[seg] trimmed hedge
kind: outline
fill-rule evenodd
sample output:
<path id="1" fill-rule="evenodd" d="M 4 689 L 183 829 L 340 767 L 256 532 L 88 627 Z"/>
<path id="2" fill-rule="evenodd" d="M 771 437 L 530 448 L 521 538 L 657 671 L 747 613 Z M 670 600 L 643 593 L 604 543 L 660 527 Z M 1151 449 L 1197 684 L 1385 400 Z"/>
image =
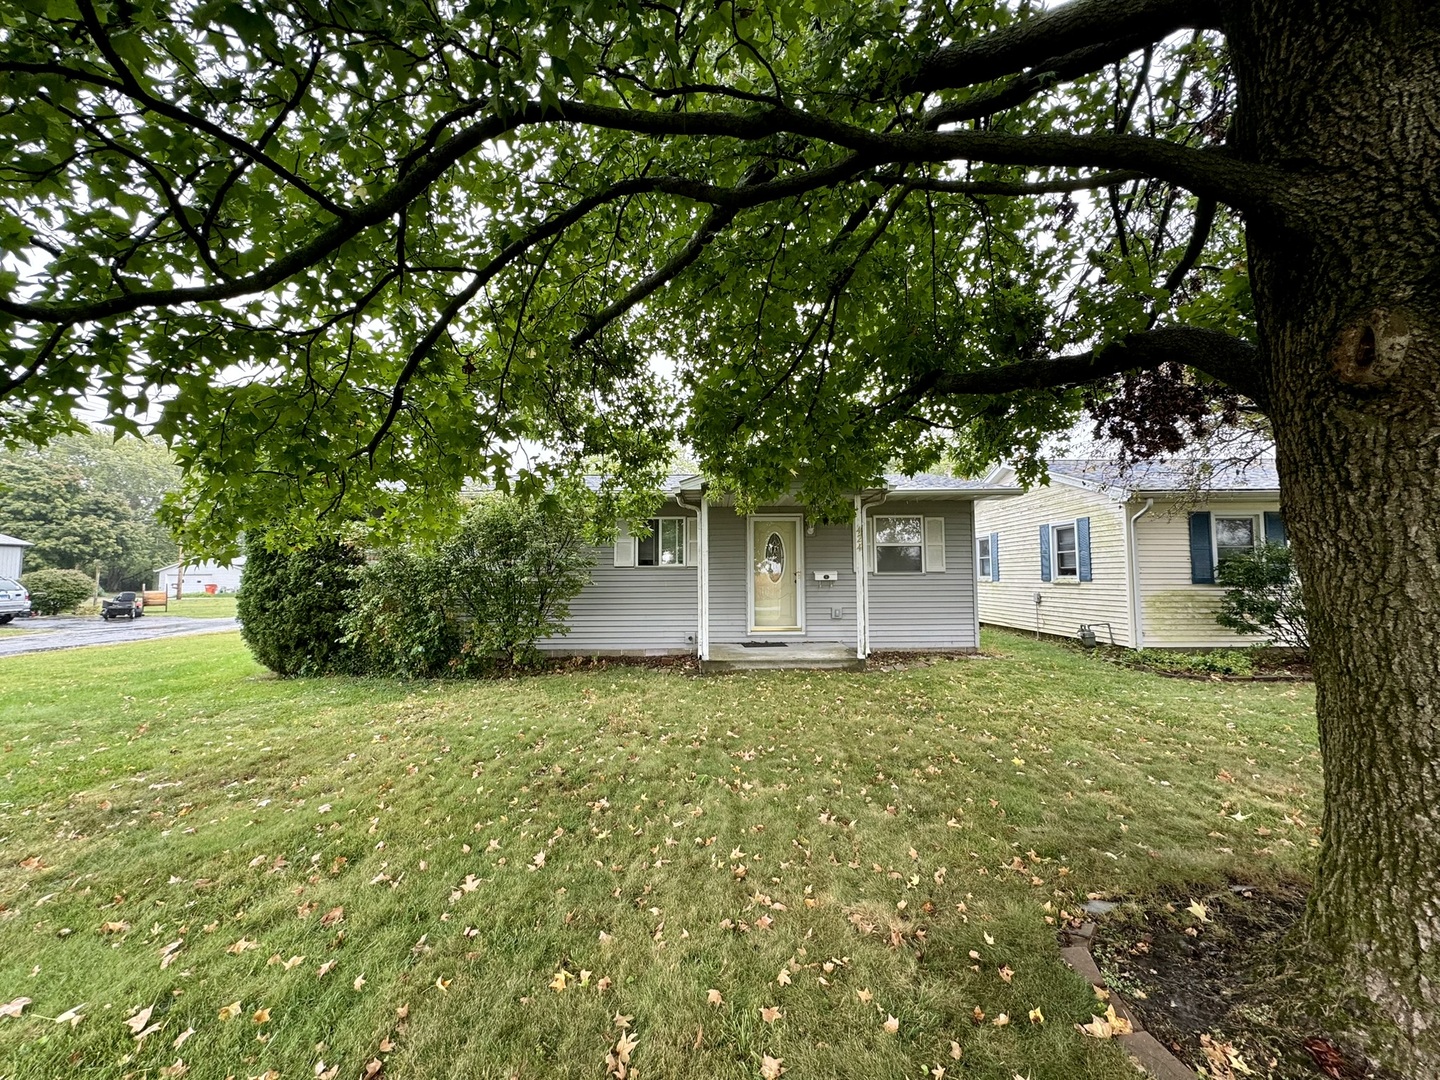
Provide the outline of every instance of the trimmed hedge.
<path id="1" fill-rule="evenodd" d="M 54 615 L 74 610 L 81 604 L 93 597 L 95 586 L 94 580 L 82 571 L 70 569 L 44 569 L 25 573 L 19 581 L 30 593 L 32 609 L 42 615 Z"/>
<path id="2" fill-rule="evenodd" d="M 355 649 L 344 639 L 343 620 L 353 604 L 363 560 L 357 548 L 335 541 L 297 549 L 275 550 L 261 542 L 249 546 L 243 582 L 237 598 L 237 611 L 243 638 L 258 661 L 284 678 L 358 672 Z"/>

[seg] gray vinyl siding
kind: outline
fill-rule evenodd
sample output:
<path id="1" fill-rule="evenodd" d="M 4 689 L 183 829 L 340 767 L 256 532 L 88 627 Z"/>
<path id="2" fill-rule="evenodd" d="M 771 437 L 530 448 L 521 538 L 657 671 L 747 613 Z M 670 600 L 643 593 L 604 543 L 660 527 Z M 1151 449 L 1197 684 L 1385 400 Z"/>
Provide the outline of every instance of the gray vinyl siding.
<path id="1" fill-rule="evenodd" d="M 851 525 L 817 525 L 813 534 L 805 534 L 802 524 L 802 561 L 805 626 L 804 634 L 767 632 L 751 635 L 747 592 L 748 518 L 726 507 L 712 505 L 709 512 L 709 579 L 710 639 L 712 643 L 740 643 L 755 637 L 772 637 L 790 641 L 840 642 L 854 644 L 856 636 L 856 587 L 852 555 L 853 529 Z M 801 512 L 794 506 L 757 510 L 755 517 L 792 515 Z M 813 571 L 834 569 L 840 576 L 834 584 L 814 582 Z M 841 609 L 841 619 L 831 619 L 831 608 Z"/>
<path id="2" fill-rule="evenodd" d="M 543 639 L 538 646 L 545 651 L 583 655 L 624 654 L 654 655 L 694 653 L 698 619 L 698 588 L 696 567 L 615 567 L 612 545 L 595 549 L 595 564 L 590 573 L 590 583 L 570 602 L 569 633 Z M 674 517 L 682 512 L 670 506 L 663 513 Z"/>
<path id="3" fill-rule="evenodd" d="M 886 502 L 870 511 L 871 517 L 908 515 L 945 518 L 946 571 L 918 574 L 890 574 L 868 573 L 870 650 L 977 649 L 974 562 L 973 501 L 948 501 Z"/>

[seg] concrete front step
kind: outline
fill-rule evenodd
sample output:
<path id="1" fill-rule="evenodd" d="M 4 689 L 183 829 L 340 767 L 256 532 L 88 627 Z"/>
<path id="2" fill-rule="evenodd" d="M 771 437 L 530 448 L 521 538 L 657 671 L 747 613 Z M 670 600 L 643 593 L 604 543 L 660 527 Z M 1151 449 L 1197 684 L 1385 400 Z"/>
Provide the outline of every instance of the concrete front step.
<path id="1" fill-rule="evenodd" d="M 701 662 L 701 672 L 747 671 L 792 669 L 860 671 L 865 669 L 865 661 L 856 656 L 854 646 L 838 642 L 815 642 L 796 641 L 759 647 L 754 647 L 736 643 L 711 643 L 709 657 Z"/>
<path id="2" fill-rule="evenodd" d="M 864 671 L 867 663 L 863 660 L 853 656 L 847 659 L 806 659 L 774 658 L 705 660 L 700 663 L 700 670 L 704 673 L 777 670 L 819 670 Z"/>

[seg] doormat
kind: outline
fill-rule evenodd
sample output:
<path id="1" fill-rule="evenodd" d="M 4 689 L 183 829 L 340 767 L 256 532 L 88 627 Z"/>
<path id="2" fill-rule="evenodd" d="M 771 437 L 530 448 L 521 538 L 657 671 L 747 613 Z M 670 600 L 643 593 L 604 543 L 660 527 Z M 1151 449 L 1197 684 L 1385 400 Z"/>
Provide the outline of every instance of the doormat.
<path id="1" fill-rule="evenodd" d="M 742 647 L 751 648 L 783 648 L 788 647 L 788 643 L 781 641 L 747 641 L 742 643 Z"/>

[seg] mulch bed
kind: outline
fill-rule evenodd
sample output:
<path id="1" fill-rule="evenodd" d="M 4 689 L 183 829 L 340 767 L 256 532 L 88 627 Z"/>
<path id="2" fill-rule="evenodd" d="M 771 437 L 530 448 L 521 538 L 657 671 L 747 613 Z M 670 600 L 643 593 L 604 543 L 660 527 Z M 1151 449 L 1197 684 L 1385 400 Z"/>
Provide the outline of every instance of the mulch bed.
<path id="1" fill-rule="evenodd" d="M 1336 1041 L 1322 1026 L 1306 1016 L 1302 981 L 1282 967 L 1282 940 L 1302 916 L 1306 894 L 1298 887 L 1234 888 L 1146 906 L 1125 904 L 1101 918 L 1092 953 L 1109 986 L 1121 993 L 1151 1034 L 1190 1067 L 1215 1080 L 1245 1080 L 1254 1076 L 1275 1080 L 1362 1080 L 1401 1080 L 1394 1074 L 1370 1068 L 1360 1054 Z M 1192 900 L 1202 905 L 1203 921 L 1189 907 Z"/>

